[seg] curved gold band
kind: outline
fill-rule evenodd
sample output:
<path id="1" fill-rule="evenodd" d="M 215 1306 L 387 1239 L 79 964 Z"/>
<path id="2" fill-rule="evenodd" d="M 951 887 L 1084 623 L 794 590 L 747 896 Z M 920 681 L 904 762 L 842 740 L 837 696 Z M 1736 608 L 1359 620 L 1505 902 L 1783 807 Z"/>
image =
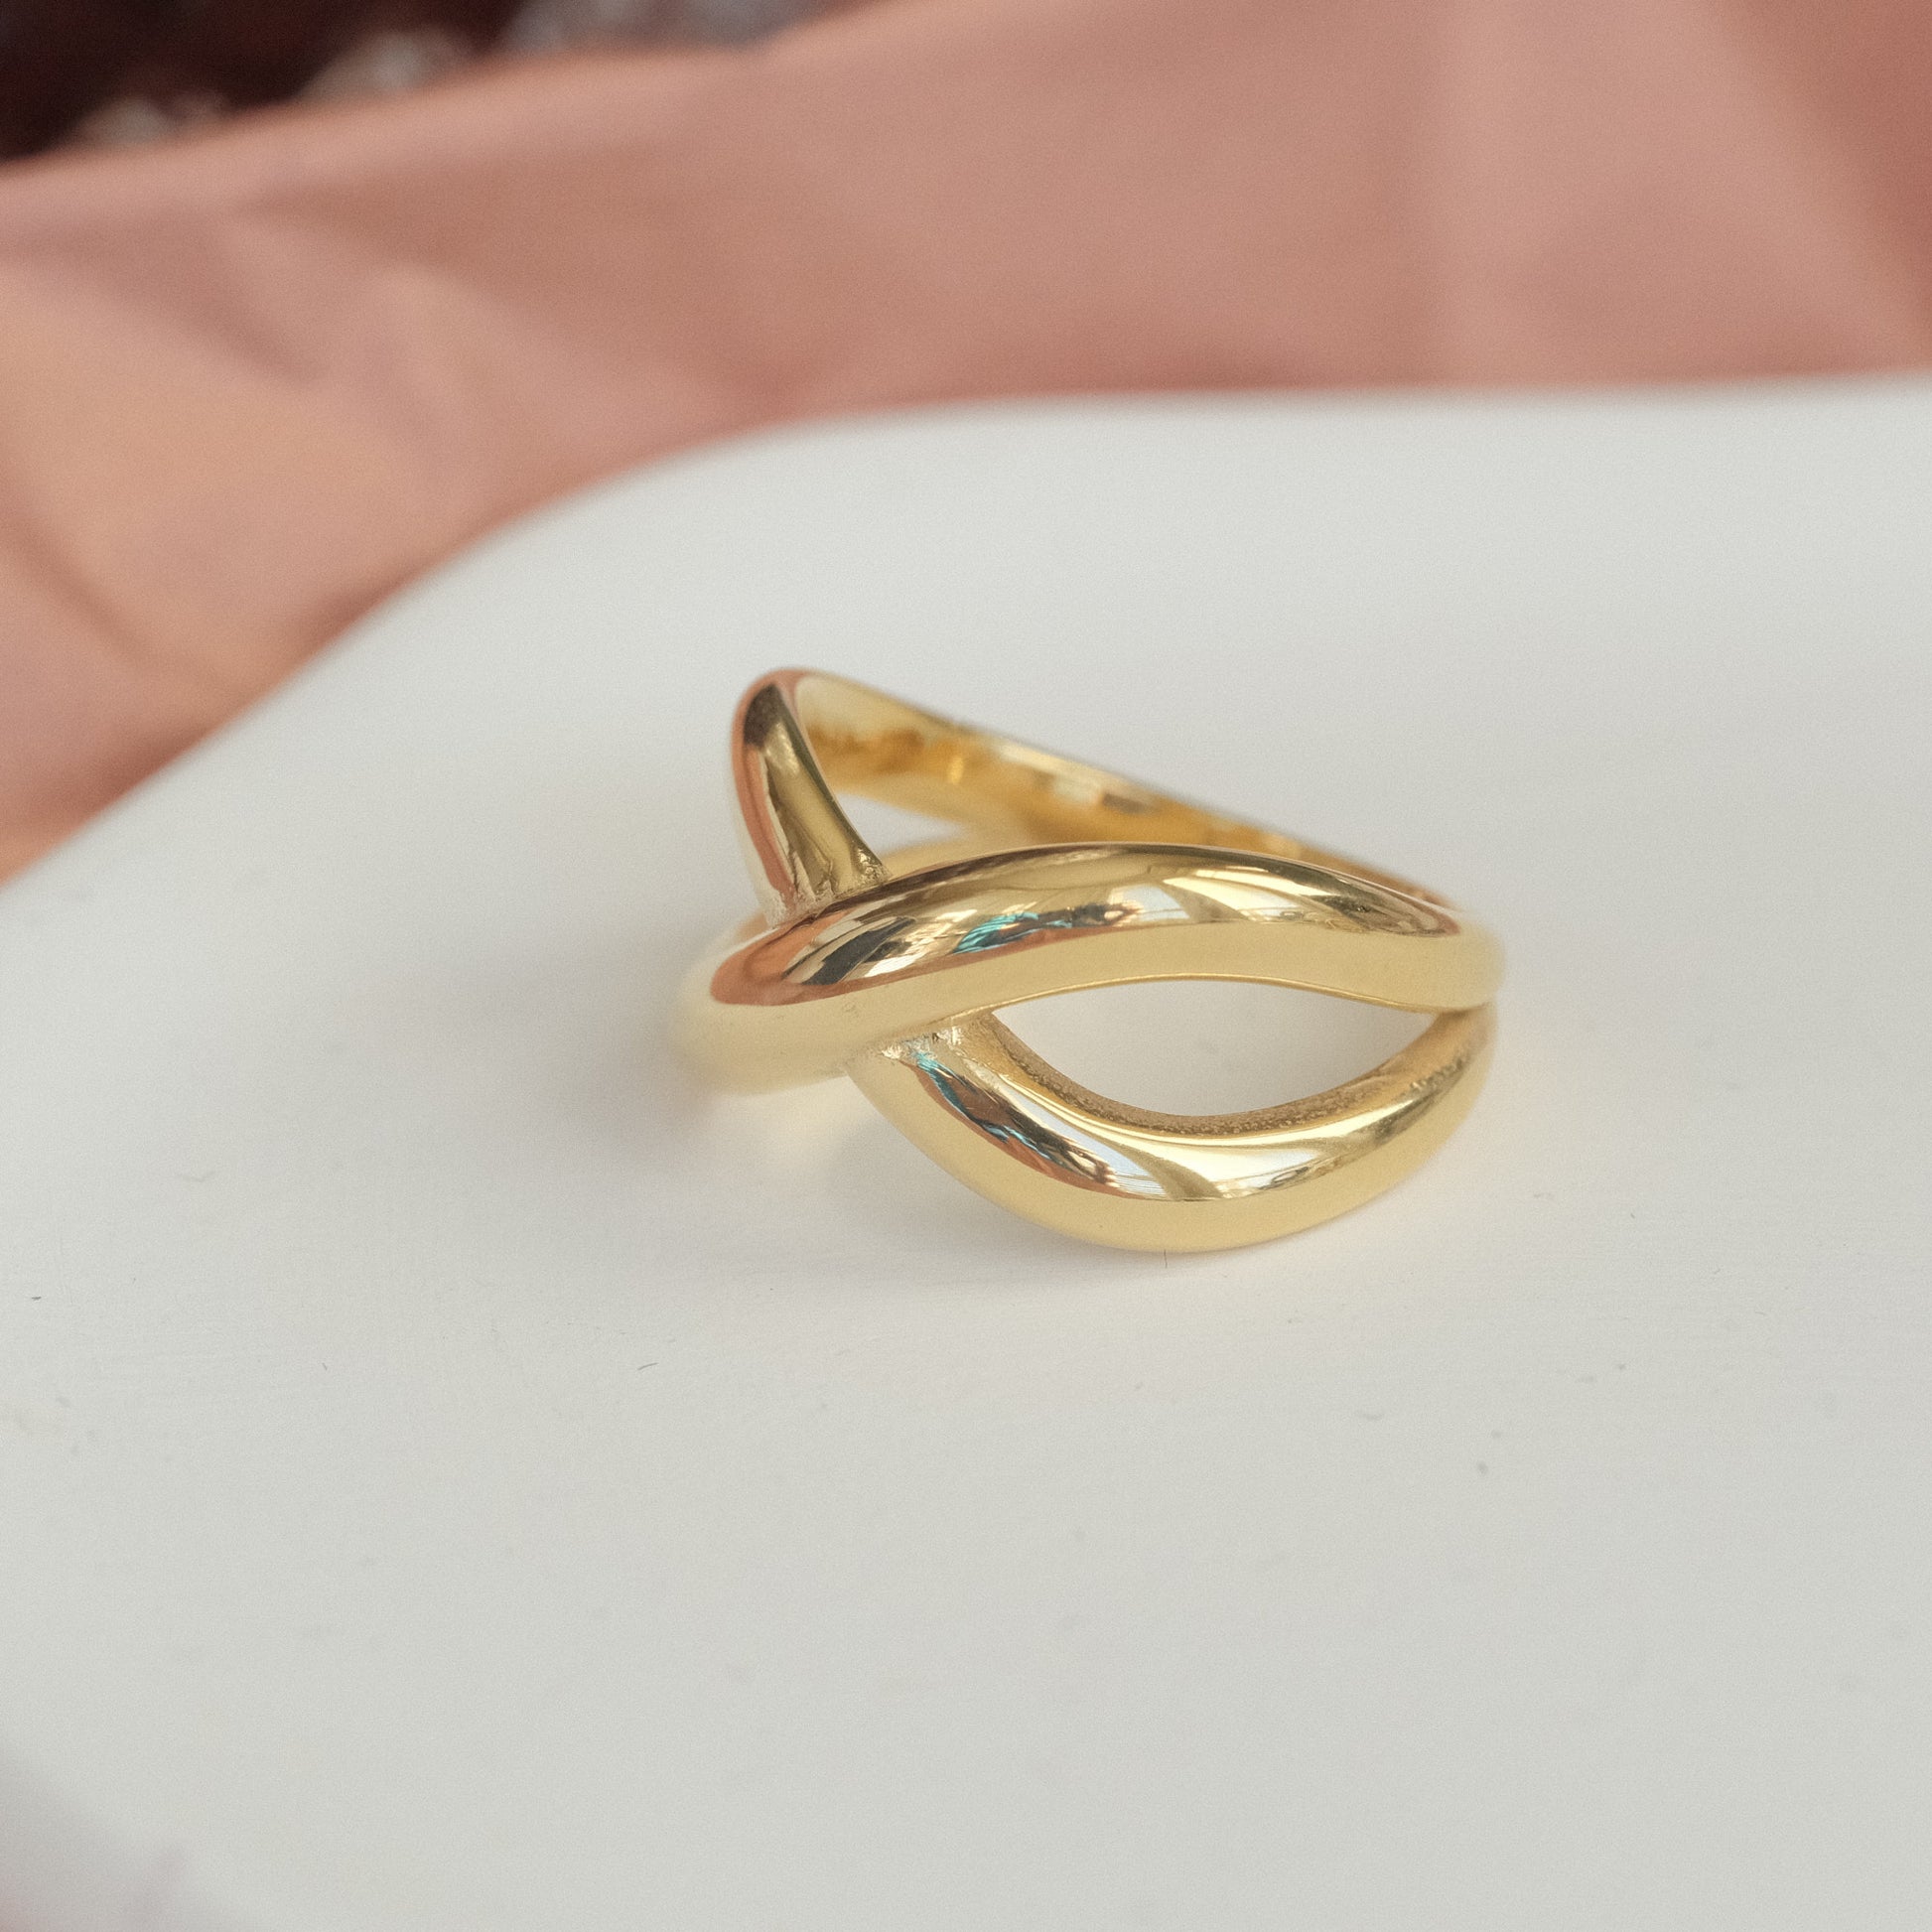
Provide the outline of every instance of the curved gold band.
<path id="1" fill-rule="evenodd" d="M 755 684 L 740 705 L 733 739 L 740 820 L 763 917 L 728 937 L 693 968 L 680 1004 L 684 1047 L 715 1081 L 740 1088 L 781 1086 L 844 1070 L 914 1143 L 977 1190 L 1031 1219 L 1082 1238 L 1139 1249 L 1210 1249 L 1263 1240 L 1311 1225 L 1364 1201 L 1422 1163 L 1468 1109 L 1488 1062 L 1501 949 L 1488 933 L 1421 887 L 1157 792 L 1114 774 L 938 717 L 822 672 L 781 671 Z M 1096 1096 L 1040 1061 L 994 1017 L 995 1010 L 1053 994 L 1130 981 L 1193 978 L 1261 981 L 1439 1015 L 1417 1039 L 1368 1073 L 1326 1093 L 1256 1112 L 1210 1118 L 1161 1115 Z M 963 825 L 964 837 L 880 858 L 858 836 L 832 794 L 837 787 Z"/>

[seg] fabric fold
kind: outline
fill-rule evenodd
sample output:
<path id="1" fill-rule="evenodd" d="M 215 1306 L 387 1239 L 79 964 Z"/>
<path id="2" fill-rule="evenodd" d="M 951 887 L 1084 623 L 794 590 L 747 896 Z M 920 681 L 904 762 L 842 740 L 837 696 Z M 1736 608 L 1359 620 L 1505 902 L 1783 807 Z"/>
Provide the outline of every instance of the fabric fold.
<path id="1" fill-rule="evenodd" d="M 405 99 L 263 114 L 156 150 L 57 157 L 0 170 L 0 863 L 18 863 L 275 681 L 376 600 L 483 530 L 561 491 L 671 449 L 782 419 L 977 396 L 1274 385 L 1641 381 L 1911 366 L 1932 357 L 1932 146 L 1916 108 L 1930 79 L 1927 30 L 1910 7 L 1865 1 L 1857 35 L 1783 0 L 1632 0 L 1586 16 L 1514 0 L 879 0 L 745 48 L 548 59 L 488 69 Z"/>

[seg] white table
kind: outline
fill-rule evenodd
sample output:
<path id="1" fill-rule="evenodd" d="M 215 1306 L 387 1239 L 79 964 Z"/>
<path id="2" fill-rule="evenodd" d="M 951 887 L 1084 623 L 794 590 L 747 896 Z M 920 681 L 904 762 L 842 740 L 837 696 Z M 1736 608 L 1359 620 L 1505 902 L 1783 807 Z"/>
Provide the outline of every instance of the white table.
<path id="1" fill-rule="evenodd" d="M 247 1926 L 262 1932 L 990 1932 L 991 1928 L 1476 1932 L 1919 1932 L 1932 1918 L 1932 1209 L 1927 873 L 1932 843 L 1932 384 L 1897 382 L 1609 400 L 1216 402 L 995 410 L 819 429 L 672 462 L 513 529 L 390 606 L 309 673 L 0 895 L 0 1921 L 12 1932 Z M 667 997 L 689 951 L 749 906 L 723 796 L 725 723 L 741 683 L 781 661 L 820 663 L 1358 851 L 1468 900 L 1513 947 L 1498 1071 L 1466 1127 L 1422 1174 L 1360 1213 L 1275 1247 L 1183 1262 L 1077 1248 L 1004 1216 L 925 1164 L 842 1085 L 733 1102 L 694 1092 L 662 1043 Z M 1194 988 L 1098 997 L 1022 1018 L 1078 1075 L 1155 1104 L 1275 1099 L 1372 1055 L 1377 1018 L 1327 1002 Z"/>

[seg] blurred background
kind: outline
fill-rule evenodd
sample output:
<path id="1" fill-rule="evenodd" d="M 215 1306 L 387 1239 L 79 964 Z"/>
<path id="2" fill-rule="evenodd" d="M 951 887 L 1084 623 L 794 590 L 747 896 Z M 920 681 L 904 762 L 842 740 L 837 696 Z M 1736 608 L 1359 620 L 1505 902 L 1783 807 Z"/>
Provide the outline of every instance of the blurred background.
<path id="1" fill-rule="evenodd" d="M 1923 367 L 1932 357 L 1932 9 L 1919 0 L 1633 0 L 1583 10 L 1511 0 L 39 0 L 0 2 L 0 874 L 23 865 L 269 686 L 399 587 L 506 518 L 668 452 L 784 421 L 991 397 L 1173 391 L 1710 381 Z"/>
<path id="2" fill-rule="evenodd" d="M 814 0 L 11 0 L 0 12 L 5 31 L 0 78 L 0 156 L 30 155 L 63 144 L 128 144 L 155 140 L 246 108 L 297 100 L 339 99 L 401 92 L 450 73 L 485 53 L 506 56 L 630 43 L 739 42 L 789 23 L 811 10 Z"/>

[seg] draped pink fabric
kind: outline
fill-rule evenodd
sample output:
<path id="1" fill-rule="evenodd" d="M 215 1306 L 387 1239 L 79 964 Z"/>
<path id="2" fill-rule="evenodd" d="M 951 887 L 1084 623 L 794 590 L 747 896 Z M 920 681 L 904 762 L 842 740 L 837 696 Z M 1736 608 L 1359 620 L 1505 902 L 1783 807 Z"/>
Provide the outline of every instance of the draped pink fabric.
<path id="1" fill-rule="evenodd" d="M 783 417 L 985 394 L 1253 385 L 1598 381 L 1888 367 L 1932 361 L 1932 11 L 1915 0 L 1619 0 L 1587 9 L 1535 0 L 882 0 L 744 50 L 608 56 L 498 68 L 404 101 L 264 115 L 159 150 L 56 158 L 0 170 L 0 867 L 22 861 L 280 677 L 373 601 L 478 531 L 560 490 L 662 451 Z"/>

